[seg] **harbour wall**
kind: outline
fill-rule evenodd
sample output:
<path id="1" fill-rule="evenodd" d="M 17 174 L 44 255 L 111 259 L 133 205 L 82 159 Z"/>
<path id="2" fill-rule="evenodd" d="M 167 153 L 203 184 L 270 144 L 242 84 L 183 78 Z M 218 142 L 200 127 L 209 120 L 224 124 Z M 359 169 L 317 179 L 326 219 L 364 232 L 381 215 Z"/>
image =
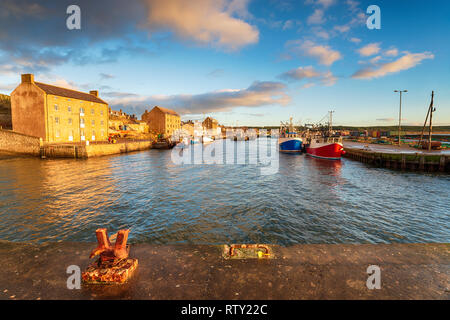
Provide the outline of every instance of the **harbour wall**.
<path id="1" fill-rule="evenodd" d="M 411 153 L 403 153 L 400 151 L 396 153 L 390 153 L 381 151 L 365 150 L 358 148 L 345 147 L 345 153 L 344 157 L 370 164 L 375 166 L 395 169 L 434 172 L 432 171 L 450 172 L 450 155 L 438 154 L 429 154 L 421 152 Z"/>
<path id="2" fill-rule="evenodd" d="M 8 130 L 0 130 L 0 151 L 4 151 L 12 153 L 31 155 L 36 156 L 40 156 L 41 143 L 40 138 L 26 135 Z"/>
<path id="3" fill-rule="evenodd" d="M 134 141 L 111 144 L 70 145 L 58 144 L 44 145 L 43 150 L 41 150 L 41 157 L 56 158 L 86 158 L 117 154 L 143 150 L 151 149 L 152 145 L 152 140 L 144 140 L 142 141 Z"/>
<path id="4" fill-rule="evenodd" d="M 201 299 L 216 300 L 247 299 L 258 300 L 275 299 L 279 300 L 302 299 L 433 299 L 450 300 L 449 286 L 450 274 L 448 266 L 450 255 L 450 243 L 410 244 L 300 244 L 287 247 L 271 246 L 274 254 L 274 259 L 223 259 L 222 246 L 202 245 L 175 245 L 131 244 L 130 257 L 138 259 L 138 270 L 125 285 L 82 285 L 81 290 L 68 290 L 67 285 L 69 275 L 65 272 L 69 266 L 79 266 L 82 271 L 94 261 L 88 256 L 97 243 L 71 242 L 51 242 L 36 244 L 0 241 L 0 259 L 2 263 L 0 270 L 0 300 L 26 299 L 30 300 L 65 299 L 181 299 L 190 300 Z M 380 267 L 381 281 L 379 289 L 368 289 L 367 282 L 369 278 L 368 267 L 374 265 Z"/>
<path id="5" fill-rule="evenodd" d="M 142 140 L 126 141 L 114 144 L 104 143 L 92 143 L 88 145 L 79 143 L 71 144 L 68 143 L 54 144 L 43 143 L 40 138 L 30 136 L 7 130 L 0 130 L 0 151 L 24 155 L 39 156 L 43 158 L 85 158 L 124 153 L 149 149 L 152 147 L 152 140 Z"/>

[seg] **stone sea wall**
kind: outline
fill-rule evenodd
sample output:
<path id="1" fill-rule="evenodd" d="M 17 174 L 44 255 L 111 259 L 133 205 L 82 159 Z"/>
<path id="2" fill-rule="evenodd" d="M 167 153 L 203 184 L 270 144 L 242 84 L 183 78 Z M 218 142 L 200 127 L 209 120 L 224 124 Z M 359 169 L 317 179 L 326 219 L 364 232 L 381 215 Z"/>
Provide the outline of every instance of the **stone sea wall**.
<path id="1" fill-rule="evenodd" d="M 85 158 L 124 153 L 149 149 L 152 147 L 152 140 L 129 141 L 112 144 L 103 143 L 101 144 L 92 144 L 88 145 L 82 144 L 54 144 L 42 143 L 38 137 L 34 137 L 7 130 L 0 130 L 0 151 L 2 151 L 19 154 L 24 154 L 49 158 Z"/>
<path id="2" fill-rule="evenodd" d="M 39 156 L 40 154 L 40 138 L 26 135 L 18 133 L 8 130 L 0 130 L 0 151 L 4 151 L 13 153 L 24 154 Z"/>

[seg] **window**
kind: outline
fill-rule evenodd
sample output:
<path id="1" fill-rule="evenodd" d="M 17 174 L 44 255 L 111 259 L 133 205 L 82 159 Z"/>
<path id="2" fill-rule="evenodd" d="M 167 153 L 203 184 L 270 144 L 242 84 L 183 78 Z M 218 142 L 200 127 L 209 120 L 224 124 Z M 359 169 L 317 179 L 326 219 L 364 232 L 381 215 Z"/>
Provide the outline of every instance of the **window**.
<path id="1" fill-rule="evenodd" d="M 84 118 L 80 118 L 80 124 L 84 124 L 85 123 Z"/>
<path id="2" fill-rule="evenodd" d="M 55 123 L 58 124 L 59 124 L 59 117 L 55 117 Z"/>
<path id="3" fill-rule="evenodd" d="M 93 127 L 95 124 L 95 120 L 92 120 L 91 123 Z"/>
<path id="4" fill-rule="evenodd" d="M 82 107 L 80 107 L 80 113 L 84 113 L 84 108 Z"/>
<path id="5" fill-rule="evenodd" d="M 104 121 L 102 119 L 100 123 L 102 125 L 104 125 Z"/>
<path id="6" fill-rule="evenodd" d="M 101 133 L 101 137 L 105 136 L 104 135 L 104 130 L 102 128 Z"/>
<path id="7" fill-rule="evenodd" d="M 101 109 L 100 114 L 103 115 L 103 110 L 102 111 Z"/>
<path id="8" fill-rule="evenodd" d="M 71 112 L 72 108 L 71 110 L 71 106 L 68 106 L 68 112 Z"/>
<path id="9" fill-rule="evenodd" d="M 54 106 L 54 110 L 57 111 L 58 111 L 58 106 L 56 103 Z"/>
<path id="10" fill-rule="evenodd" d="M 91 113 L 93 116 L 95 112 L 94 109 L 91 109 Z"/>
<path id="11" fill-rule="evenodd" d="M 56 137 L 59 138 L 60 136 L 60 130 L 58 130 L 60 129 L 56 130 Z"/>
<path id="12" fill-rule="evenodd" d="M 72 120 L 70 117 L 68 120 L 68 124 L 71 125 L 72 124 Z"/>

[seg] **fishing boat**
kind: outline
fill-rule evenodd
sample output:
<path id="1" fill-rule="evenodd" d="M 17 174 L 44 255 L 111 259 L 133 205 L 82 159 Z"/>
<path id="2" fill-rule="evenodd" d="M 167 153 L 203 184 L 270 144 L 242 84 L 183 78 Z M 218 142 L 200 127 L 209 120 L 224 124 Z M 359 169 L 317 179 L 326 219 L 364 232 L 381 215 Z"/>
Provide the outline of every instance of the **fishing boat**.
<path id="1" fill-rule="evenodd" d="M 279 149 L 280 152 L 289 153 L 300 153 L 302 150 L 302 140 L 300 137 L 298 132 L 296 132 L 292 123 L 292 116 L 289 123 L 281 123 L 280 134 L 278 139 Z"/>
<path id="2" fill-rule="evenodd" d="M 315 136 L 308 138 L 307 143 L 305 147 L 306 150 L 306 154 L 317 158 L 333 160 L 340 160 L 343 153 L 344 155 L 345 153 L 342 142 L 342 137 L 329 137 Z"/>
<path id="3" fill-rule="evenodd" d="M 172 141 L 168 138 L 162 137 L 164 136 L 159 136 L 156 142 L 153 143 L 152 148 L 157 149 L 169 149 L 173 148 L 176 144 L 176 143 Z"/>
<path id="4" fill-rule="evenodd" d="M 311 134 L 308 134 L 305 149 L 307 155 L 318 158 L 332 160 L 340 160 L 342 155 L 346 153 L 345 152 L 343 146 L 342 137 L 333 136 L 332 127 L 332 115 L 333 111 L 330 111 L 329 114 L 328 131 L 324 132 L 315 132 Z"/>

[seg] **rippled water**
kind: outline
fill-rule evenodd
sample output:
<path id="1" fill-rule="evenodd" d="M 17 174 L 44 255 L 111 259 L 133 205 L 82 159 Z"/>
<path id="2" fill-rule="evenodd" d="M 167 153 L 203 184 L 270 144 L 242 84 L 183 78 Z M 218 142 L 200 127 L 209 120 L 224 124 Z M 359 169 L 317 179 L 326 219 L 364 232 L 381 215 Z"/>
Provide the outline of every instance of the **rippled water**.
<path id="1" fill-rule="evenodd" d="M 112 232 L 122 228 L 131 228 L 130 238 L 133 242 L 214 244 L 237 242 L 256 242 L 280 244 L 311 243 L 450 242 L 449 226 L 450 222 L 450 176 L 442 174 L 428 174 L 396 171 L 371 167 L 361 163 L 345 159 L 339 162 L 314 159 L 304 155 L 280 155 L 278 173 L 271 175 L 261 175 L 258 167 L 247 165 L 174 165 L 168 150 L 150 150 L 144 152 L 80 160 L 65 159 L 6 158 L 0 159 L 0 239 L 15 241 L 95 241 L 95 228 L 106 227 Z"/>

